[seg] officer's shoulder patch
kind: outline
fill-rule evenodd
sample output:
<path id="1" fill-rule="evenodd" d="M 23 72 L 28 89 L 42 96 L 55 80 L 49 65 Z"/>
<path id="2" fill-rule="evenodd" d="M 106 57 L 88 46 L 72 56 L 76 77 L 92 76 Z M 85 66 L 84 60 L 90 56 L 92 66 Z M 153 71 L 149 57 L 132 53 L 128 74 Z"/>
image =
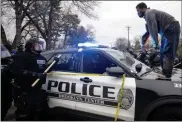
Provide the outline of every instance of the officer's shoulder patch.
<path id="1" fill-rule="evenodd" d="M 47 62 L 44 60 L 37 60 L 37 64 L 45 64 Z"/>

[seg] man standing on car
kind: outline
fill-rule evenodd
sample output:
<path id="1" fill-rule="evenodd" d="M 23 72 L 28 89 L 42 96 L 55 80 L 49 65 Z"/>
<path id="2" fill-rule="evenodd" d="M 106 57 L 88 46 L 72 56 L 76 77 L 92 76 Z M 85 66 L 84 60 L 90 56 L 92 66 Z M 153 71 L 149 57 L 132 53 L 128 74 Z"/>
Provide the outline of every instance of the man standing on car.
<path id="1" fill-rule="evenodd" d="M 17 54 L 13 57 L 12 72 L 14 79 L 14 86 L 16 86 L 14 90 L 14 96 L 15 106 L 17 107 L 16 114 L 16 120 L 32 121 L 33 120 L 40 120 L 41 114 L 43 114 L 43 113 L 47 107 L 47 97 L 45 91 L 41 90 L 42 84 L 44 84 L 46 76 L 43 73 L 46 68 L 46 60 L 40 53 L 43 48 L 39 43 L 38 39 L 33 38 L 28 41 L 27 42 L 25 46 L 25 52 L 19 53 L 21 54 Z M 33 87 L 31 86 L 32 84 L 37 78 L 40 78 L 40 82 L 39 82 Z"/>
<path id="2" fill-rule="evenodd" d="M 136 7 L 138 14 L 139 17 L 145 19 L 147 24 L 146 27 L 148 30 L 148 31 L 145 36 L 145 39 L 142 40 L 144 45 L 144 43 L 150 34 L 151 38 L 153 39 L 154 47 L 156 50 L 158 47 L 158 32 L 161 36 L 162 38 L 161 40 L 160 55 L 160 59 L 162 70 L 162 74 L 164 75 L 159 75 L 159 78 L 170 78 L 172 75 L 172 71 L 174 63 L 174 58 L 175 58 L 178 45 L 179 41 L 180 31 L 180 26 L 178 21 L 172 16 L 165 12 L 153 9 L 149 9 L 146 4 L 142 2 L 143 3 L 139 3 Z"/>

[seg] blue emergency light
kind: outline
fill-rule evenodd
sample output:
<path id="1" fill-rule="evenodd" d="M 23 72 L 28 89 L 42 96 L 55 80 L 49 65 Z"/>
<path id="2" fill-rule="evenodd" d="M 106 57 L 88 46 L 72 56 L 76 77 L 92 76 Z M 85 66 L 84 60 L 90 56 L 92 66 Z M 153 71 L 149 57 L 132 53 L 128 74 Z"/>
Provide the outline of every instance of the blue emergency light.
<path id="1" fill-rule="evenodd" d="M 91 43 L 80 43 L 79 42 L 78 47 L 99 47 L 99 45 Z"/>

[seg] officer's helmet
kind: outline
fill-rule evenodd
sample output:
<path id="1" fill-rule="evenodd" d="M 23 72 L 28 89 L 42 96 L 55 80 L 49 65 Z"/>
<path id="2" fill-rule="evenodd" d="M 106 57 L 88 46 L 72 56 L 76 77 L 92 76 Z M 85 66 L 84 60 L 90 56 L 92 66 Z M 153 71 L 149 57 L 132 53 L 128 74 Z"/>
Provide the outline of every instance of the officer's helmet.
<path id="1" fill-rule="evenodd" d="M 45 45 L 44 47 L 45 44 L 43 43 L 46 43 L 38 39 L 37 41 L 37 38 L 32 38 L 30 39 L 26 42 L 25 49 L 30 51 L 43 52 L 41 51 L 45 50 Z"/>

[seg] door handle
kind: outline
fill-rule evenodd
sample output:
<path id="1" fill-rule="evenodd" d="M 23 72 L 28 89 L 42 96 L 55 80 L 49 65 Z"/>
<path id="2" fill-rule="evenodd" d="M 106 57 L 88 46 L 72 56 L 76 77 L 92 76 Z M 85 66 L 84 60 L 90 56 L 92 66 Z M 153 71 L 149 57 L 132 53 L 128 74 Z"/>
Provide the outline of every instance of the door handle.
<path id="1" fill-rule="evenodd" d="M 92 82 L 92 79 L 87 78 L 89 77 L 83 77 L 85 78 L 80 78 L 80 81 L 82 81 L 86 83 Z"/>

